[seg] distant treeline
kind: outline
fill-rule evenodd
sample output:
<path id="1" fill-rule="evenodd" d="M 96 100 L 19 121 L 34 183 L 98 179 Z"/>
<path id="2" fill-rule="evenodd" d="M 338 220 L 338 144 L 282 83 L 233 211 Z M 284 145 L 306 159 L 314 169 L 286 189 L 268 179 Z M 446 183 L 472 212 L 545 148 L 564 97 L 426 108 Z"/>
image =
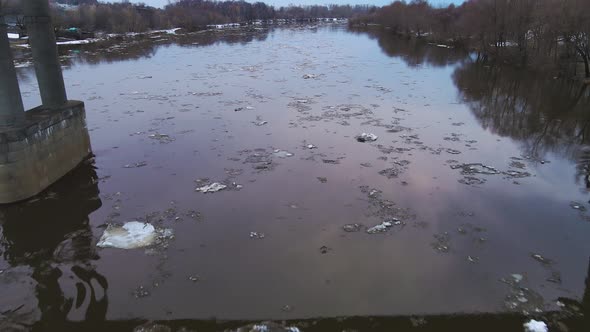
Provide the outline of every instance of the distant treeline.
<path id="1" fill-rule="evenodd" d="M 49 0 L 51 2 L 70 6 L 52 6 L 54 24 L 58 27 L 75 27 L 90 31 L 121 32 L 140 32 L 152 29 L 179 27 L 189 30 L 196 30 L 211 24 L 245 23 L 257 20 L 284 19 L 300 20 L 318 18 L 350 18 L 356 15 L 365 14 L 378 9 L 374 6 L 360 5 L 355 6 L 345 5 L 306 6 L 300 7 L 296 6 L 282 7 L 277 9 L 262 2 L 251 3 L 243 1 L 182 0 L 173 1 L 163 9 L 154 8 L 143 4 L 133 4 L 126 1 L 115 3 L 105 3 L 94 0 Z M 0 0 L 1 10 L 7 14 L 17 15 L 21 13 L 22 0 Z"/>
<path id="2" fill-rule="evenodd" d="M 586 77 L 590 78 L 590 0 L 469 0 L 460 6 L 436 7 L 423 0 L 413 0 L 409 2 L 396 1 L 389 5 L 351 20 L 350 25 L 360 26 L 378 24 L 394 33 L 410 37 L 420 37 L 435 42 L 476 50 L 479 60 L 505 62 L 542 68 L 553 67 L 569 75 L 576 74 L 580 66 Z"/>

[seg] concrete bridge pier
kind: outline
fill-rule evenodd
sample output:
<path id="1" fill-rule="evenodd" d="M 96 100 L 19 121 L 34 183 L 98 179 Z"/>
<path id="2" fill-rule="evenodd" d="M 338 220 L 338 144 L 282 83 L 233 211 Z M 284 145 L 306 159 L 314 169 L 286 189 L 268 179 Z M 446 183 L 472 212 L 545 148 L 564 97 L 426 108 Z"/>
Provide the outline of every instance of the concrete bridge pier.
<path id="1" fill-rule="evenodd" d="M 61 67 L 59 61 L 55 35 L 51 20 L 48 0 L 25 0 L 23 4 L 24 10 L 24 19 L 32 50 L 33 60 L 43 106 L 48 107 L 59 107 L 66 103 L 67 99 L 65 87 Z"/>
<path id="2" fill-rule="evenodd" d="M 90 140 L 86 124 L 84 104 L 79 101 L 68 101 L 58 56 L 56 43 L 50 16 L 48 0 L 24 0 L 25 20 L 29 35 L 35 68 L 43 105 L 25 112 L 5 26 L 0 24 L 0 204 L 12 203 L 30 198 L 38 194 L 75 168 L 91 154 Z M 0 15 L 0 22 L 4 21 Z"/>
<path id="3" fill-rule="evenodd" d="M 0 102 L 0 126 L 9 126 L 23 123 L 25 118 L 24 109 L 13 61 L 8 39 L 6 25 L 2 16 L 0 16 Z"/>

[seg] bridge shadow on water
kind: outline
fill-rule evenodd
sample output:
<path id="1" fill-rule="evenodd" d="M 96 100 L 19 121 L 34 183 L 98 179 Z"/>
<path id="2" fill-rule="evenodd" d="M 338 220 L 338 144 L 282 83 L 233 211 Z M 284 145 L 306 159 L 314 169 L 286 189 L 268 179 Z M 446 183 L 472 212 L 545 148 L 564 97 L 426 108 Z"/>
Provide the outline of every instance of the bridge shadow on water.
<path id="1" fill-rule="evenodd" d="M 11 317 L 19 316 L 15 326 L 33 325 L 39 330 L 48 330 L 49 326 L 62 325 L 73 310 L 85 310 L 84 320 L 88 322 L 104 320 L 108 305 L 108 281 L 94 269 L 91 263 L 99 258 L 95 249 L 93 236 L 89 221 L 89 214 L 101 207 L 102 203 L 98 196 L 98 179 L 91 159 L 88 159 L 77 168 L 36 197 L 27 201 L 0 207 L 0 223 L 2 231 L 0 241 L 3 259 L 12 267 L 24 268 L 28 277 L 32 278 L 37 305 L 36 313 L 29 313 L 37 322 L 22 322 L 23 315 L 27 316 L 25 304 L 11 309 L 2 308 L 5 323 L 0 322 L 0 330 L 6 330 Z M 60 280 L 67 276 L 73 282 L 77 295 L 73 298 L 65 297 Z"/>

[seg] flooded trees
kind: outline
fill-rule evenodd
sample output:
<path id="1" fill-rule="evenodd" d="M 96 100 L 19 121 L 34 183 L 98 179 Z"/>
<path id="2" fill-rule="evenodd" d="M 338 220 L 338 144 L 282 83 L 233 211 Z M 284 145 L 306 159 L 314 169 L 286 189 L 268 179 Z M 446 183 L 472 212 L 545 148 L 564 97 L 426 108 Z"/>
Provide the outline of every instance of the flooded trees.
<path id="1" fill-rule="evenodd" d="M 584 64 L 585 74 L 586 78 L 590 78 L 590 68 L 589 64 L 590 50 L 590 7 L 586 1 L 580 0 L 572 0 L 570 5 L 567 8 L 568 11 L 566 13 L 568 20 L 564 22 L 566 27 L 564 30 L 564 41 L 571 46 L 580 57 Z"/>
<path id="2" fill-rule="evenodd" d="M 578 75 L 577 67 L 583 66 L 583 75 L 590 79 L 590 7 L 587 0 L 469 0 L 459 6 L 452 5 L 438 9 L 423 0 L 414 0 L 408 3 L 404 1 L 396 1 L 374 13 L 360 19 L 351 20 L 352 24 L 372 21 L 390 29 L 397 34 L 403 34 L 410 37 L 424 37 L 435 42 L 465 46 L 478 53 L 478 60 L 485 61 L 492 60 L 498 62 L 555 70 L 569 76 Z"/>

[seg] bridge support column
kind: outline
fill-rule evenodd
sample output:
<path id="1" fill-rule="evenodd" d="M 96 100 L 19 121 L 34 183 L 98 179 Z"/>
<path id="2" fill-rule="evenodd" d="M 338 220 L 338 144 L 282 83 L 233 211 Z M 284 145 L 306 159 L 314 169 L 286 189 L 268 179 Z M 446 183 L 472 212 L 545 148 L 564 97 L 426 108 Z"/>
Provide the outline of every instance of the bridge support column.
<path id="1" fill-rule="evenodd" d="M 79 101 L 68 101 L 58 56 L 54 33 L 49 14 L 48 0 L 23 0 L 26 24 L 33 55 L 33 59 L 43 105 L 24 112 L 22 101 L 5 26 L 0 24 L 0 204 L 13 203 L 30 198 L 40 193 L 74 169 L 92 153 L 86 122 L 84 104 Z"/>
<path id="2" fill-rule="evenodd" d="M 4 18 L 0 15 L 0 103 L 0 127 L 4 127 L 23 123 L 25 116 L 24 109 L 12 56 L 9 44 Z"/>
<path id="3" fill-rule="evenodd" d="M 24 6 L 25 22 L 31 46 L 36 74 L 42 101 L 44 107 L 51 108 L 59 107 L 66 103 L 67 99 L 63 77 L 59 61 L 54 30 L 51 21 L 48 0 L 24 0 Z"/>

